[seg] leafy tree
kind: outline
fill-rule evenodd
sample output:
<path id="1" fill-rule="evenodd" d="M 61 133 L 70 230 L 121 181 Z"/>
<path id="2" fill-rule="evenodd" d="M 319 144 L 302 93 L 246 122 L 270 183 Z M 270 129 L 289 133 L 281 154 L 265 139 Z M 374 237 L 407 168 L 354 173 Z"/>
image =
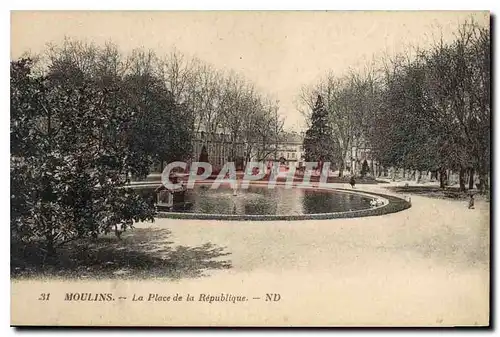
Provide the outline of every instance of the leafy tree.
<path id="1" fill-rule="evenodd" d="M 466 170 L 474 169 L 479 173 L 480 185 L 481 189 L 487 188 L 490 158 L 490 116 L 491 112 L 490 101 L 490 34 L 487 28 L 479 26 L 473 22 L 465 22 L 460 28 L 454 41 L 449 44 L 437 43 L 427 55 L 426 60 L 428 71 L 427 83 L 430 96 L 434 105 L 424 111 L 427 117 L 442 128 L 448 135 L 448 141 L 450 148 L 448 157 L 453 161 L 456 170 L 460 170 L 460 183 L 462 190 L 465 190 L 464 174 Z"/>
<path id="2" fill-rule="evenodd" d="M 303 144 L 305 155 L 305 161 L 316 161 L 320 162 L 329 161 L 334 161 L 338 147 L 334 142 L 333 132 L 328 119 L 328 114 L 323 103 L 321 95 L 318 95 L 311 117 L 311 126 L 306 132 Z"/>
<path id="3" fill-rule="evenodd" d="M 135 121 L 128 138 L 128 146 L 132 149 L 132 153 L 149 157 L 151 161 L 160 162 L 163 170 L 163 163 L 184 159 L 191 151 L 191 140 L 192 134 L 189 119 L 186 119 L 186 114 L 183 106 L 176 105 L 173 98 L 162 84 L 152 76 L 146 74 L 142 75 L 131 75 L 125 77 L 123 86 L 127 93 L 125 102 L 135 109 Z M 145 177 L 150 171 L 145 169 L 139 176 Z"/>
<path id="4" fill-rule="evenodd" d="M 338 156 L 337 160 L 342 168 L 344 159 L 353 148 L 370 148 L 374 158 L 382 166 L 418 171 L 432 171 L 439 175 L 440 184 L 444 189 L 449 169 L 459 173 L 460 190 L 465 190 L 465 174 L 469 172 L 469 188 L 473 188 L 474 172 L 479 175 L 481 190 L 488 186 L 490 155 L 490 117 L 491 113 L 490 98 L 490 33 L 488 27 L 482 27 L 469 20 L 460 26 L 453 41 L 446 43 L 439 41 L 426 50 L 416 50 L 411 54 L 401 54 L 384 61 L 381 71 L 362 74 L 350 72 L 348 76 L 337 78 L 330 72 L 316 84 L 302 88 L 299 108 L 310 122 L 314 121 L 310 111 L 315 107 L 317 94 L 324 97 L 324 104 L 329 116 L 329 123 L 332 127 Z"/>
<path id="5" fill-rule="evenodd" d="M 57 246 L 71 240 L 114 231 L 118 236 L 136 221 L 151 219 L 154 214 L 153 201 L 145 199 L 124 186 L 129 173 L 139 177 L 147 175 L 153 162 L 168 162 L 184 159 L 191 154 L 192 133 L 203 128 L 212 135 L 222 131 L 230 134 L 233 147 L 242 142 L 248 144 L 247 154 L 268 151 L 277 140 L 283 123 L 277 116 L 277 104 L 265 99 L 244 79 L 219 72 L 197 60 L 186 60 L 177 50 L 162 60 L 150 51 L 135 50 L 127 57 L 123 57 L 116 46 L 111 43 L 101 47 L 91 43 L 66 39 L 62 44 L 50 46 L 45 54 L 37 55 L 38 64 L 27 58 L 11 62 L 11 234 L 22 240 L 45 240 L 48 255 L 53 255 Z M 252 130 L 251 125 L 260 125 Z"/>
<path id="6" fill-rule="evenodd" d="M 460 190 L 465 191 L 465 172 L 479 172 L 481 189 L 486 187 L 488 179 L 490 156 L 490 102 L 489 30 L 466 21 L 460 28 L 454 41 L 447 44 L 439 40 L 431 49 L 418 51 L 415 57 L 397 57 L 387 64 L 381 80 L 380 103 L 370 119 L 372 127 L 367 133 L 376 156 L 384 166 L 391 166 L 407 169 L 439 172 L 440 187 L 445 188 L 447 177 L 446 170 L 451 169 L 459 172 Z"/>
<path id="7" fill-rule="evenodd" d="M 121 92 L 112 87 L 101 88 L 91 79 L 81 76 L 72 76 L 79 72 L 68 72 L 69 76 L 60 78 L 51 73 L 46 76 L 34 76 L 31 70 L 32 62 L 28 59 L 11 62 L 11 208 L 12 212 L 11 223 L 12 234 L 24 241 L 44 239 L 47 255 L 53 256 L 57 247 L 71 240 L 88 236 L 95 237 L 99 234 L 114 230 L 118 235 L 132 225 L 133 221 L 153 220 L 154 205 L 123 186 L 126 172 L 144 170 L 147 159 L 132 152 L 126 141 L 126 136 L 134 119 L 133 110 L 117 104 Z"/>

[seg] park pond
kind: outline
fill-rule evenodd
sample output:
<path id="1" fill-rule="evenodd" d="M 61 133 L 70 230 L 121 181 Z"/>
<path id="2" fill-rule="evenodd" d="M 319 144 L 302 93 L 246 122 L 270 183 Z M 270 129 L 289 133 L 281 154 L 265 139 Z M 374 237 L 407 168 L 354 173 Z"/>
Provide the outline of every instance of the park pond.
<path id="1" fill-rule="evenodd" d="M 191 189 L 187 189 L 181 198 L 174 198 L 174 204 L 172 208 L 165 207 L 155 191 L 155 186 L 141 187 L 137 189 L 143 196 L 157 200 L 161 216 L 171 217 L 175 215 L 184 218 L 214 219 L 218 217 L 225 219 L 232 218 L 240 220 L 244 219 L 295 220 L 324 217 L 332 218 L 377 215 L 401 210 L 408 207 L 404 200 L 388 196 L 372 194 L 354 190 L 349 190 L 325 188 L 310 188 L 290 187 L 283 185 L 277 185 L 272 188 L 266 185 L 251 185 L 244 189 L 240 188 L 234 190 L 228 187 L 213 189 L 208 184 L 197 184 Z"/>

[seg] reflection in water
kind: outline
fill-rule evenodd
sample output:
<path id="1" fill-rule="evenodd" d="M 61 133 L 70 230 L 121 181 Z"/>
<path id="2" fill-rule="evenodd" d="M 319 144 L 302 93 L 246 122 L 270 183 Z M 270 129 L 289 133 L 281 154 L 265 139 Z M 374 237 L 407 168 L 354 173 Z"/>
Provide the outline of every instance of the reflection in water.
<path id="1" fill-rule="evenodd" d="M 217 214 L 262 215 L 293 215 L 338 212 L 370 208 L 371 198 L 356 194 L 328 191 L 294 188 L 288 189 L 283 186 L 277 186 L 273 189 L 269 189 L 265 186 L 251 186 L 247 189 L 238 189 L 237 194 L 233 196 L 233 190 L 229 188 L 210 189 L 209 186 L 200 185 L 186 192 L 186 201 L 194 204 L 188 211 L 194 213 Z"/>
<path id="2" fill-rule="evenodd" d="M 326 212 L 341 212 L 369 208 L 371 199 L 356 194 L 344 193 L 334 193 L 327 191 L 321 191 L 305 190 L 303 193 L 304 214 L 308 214 L 325 213 L 325 210 L 329 210 Z"/>

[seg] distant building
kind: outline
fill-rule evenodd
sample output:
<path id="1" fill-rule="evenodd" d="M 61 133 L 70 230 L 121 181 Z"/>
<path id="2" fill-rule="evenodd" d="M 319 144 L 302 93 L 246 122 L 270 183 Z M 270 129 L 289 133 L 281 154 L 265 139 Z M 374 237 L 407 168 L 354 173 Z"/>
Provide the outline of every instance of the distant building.
<path id="1" fill-rule="evenodd" d="M 260 153 L 265 153 L 264 158 L 258 158 L 256 148 L 260 144 L 254 144 L 253 148 L 243 142 L 232 143 L 229 134 L 220 132 L 218 133 L 209 133 L 200 131 L 193 138 L 193 143 L 191 161 L 198 161 L 203 147 L 205 145 L 208 155 L 208 162 L 216 168 L 221 168 L 226 162 L 231 161 L 235 162 L 237 167 L 241 169 L 246 161 L 278 161 L 287 166 L 293 166 L 297 168 L 304 165 L 304 150 L 303 145 L 304 133 L 290 132 L 284 132 L 276 144 L 269 144 L 264 151 L 260 145 Z M 360 174 L 363 163 L 366 159 L 369 166 L 371 175 L 376 175 L 380 167 L 373 157 L 372 151 L 366 143 L 358 141 L 356 146 L 352 146 L 345 159 L 345 171 L 356 174 Z M 160 165 L 156 164 L 153 168 L 153 172 L 160 172 Z M 234 158 L 231 157 L 234 150 Z"/>
<path id="2" fill-rule="evenodd" d="M 280 139 L 271 153 L 266 156 L 265 160 L 270 160 L 279 161 L 284 164 L 288 166 L 300 167 L 303 162 L 304 158 L 303 139 L 303 135 L 295 132 L 286 132 L 281 135 Z"/>
<path id="3" fill-rule="evenodd" d="M 234 144 L 234 158 L 231 158 L 233 147 L 229 134 L 219 133 L 210 133 L 200 132 L 194 137 L 193 144 L 193 150 L 192 157 L 193 161 L 197 161 L 200 156 L 203 146 L 205 146 L 208 153 L 208 161 L 215 166 L 222 166 L 229 161 L 258 161 L 262 160 L 279 161 L 287 165 L 292 165 L 297 166 L 303 159 L 303 149 L 302 145 L 303 137 L 299 134 L 295 132 L 284 132 L 276 144 L 269 144 L 266 149 L 262 149 L 262 144 L 254 144 L 251 146 L 243 142 L 237 142 Z M 264 158 L 258 158 L 257 147 L 261 150 L 260 153 L 264 153 Z"/>
<path id="4" fill-rule="evenodd" d="M 231 161 L 244 160 L 247 156 L 246 150 L 247 148 L 246 144 L 242 142 L 236 142 L 233 149 L 233 143 L 231 142 L 230 135 L 222 133 L 209 133 L 201 131 L 196 134 L 193 139 L 193 144 L 192 161 L 198 161 L 203 147 L 205 145 L 208 155 L 208 161 L 213 165 L 222 167 L 226 162 Z M 235 158 L 231 158 L 232 153 Z"/>

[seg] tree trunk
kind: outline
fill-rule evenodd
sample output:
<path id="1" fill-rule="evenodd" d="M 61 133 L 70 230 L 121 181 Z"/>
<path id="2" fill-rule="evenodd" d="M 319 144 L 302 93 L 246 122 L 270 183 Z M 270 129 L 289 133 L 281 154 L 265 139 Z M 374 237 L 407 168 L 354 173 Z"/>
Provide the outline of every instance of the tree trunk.
<path id="1" fill-rule="evenodd" d="M 445 169 L 441 169 L 439 172 L 440 188 L 443 189 L 445 188 L 445 181 L 446 171 Z"/>
<path id="2" fill-rule="evenodd" d="M 403 172 L 402 177 L 405 178 L 406 173 L 406 169 L 404 168 L 403 167 Z"/>
<path id="3" fill-rule="evenodd" d="M 488 175 L 485 173 L 480 172 L 479 175 L 479 185 L 480 193 L 484 194 L 483 193 L 488 189 Z"/>
<path id="4" fill-rule="evenodd" d="M 440 179 L 439 178 L 438 175 L 439 177 L 439 170 L 434 170 L 436 171 L 432 171 L 431 176 L 431 180 L 435 179 L 436 180 Z"/>
<path id="5" fill-rule="evenodd" d="M 121 239 L 121 237 L 122 231 L 118 229 L 118 225 L 116 223 L 115 226 L 115 235 L 120 241 Z"/>
<path id="6" fill-rule="evenodd" d="M 55 264 L 57 261 L 54 237 L 52 234 L 46 236 L 46 253 L 44 261 L 44 263 L 51 265 Z"/>
<path id="7" fill-rule="evenodd" d="M 466 191 L 465 182 L 465 172 L 466 172 L 465 168 L 461 167 L 459 173 L 459 178 L 460 192 L 464 192 Z"/>
<path id="8" fill-rule="evenodd" d="M 469 170 L 469 190 L 474 189 L 474 170 L 475 169 L 471 168 Z"/>
<path id="9" fill-rule="evenodd" d="M 340 161 L 339 172 L 338 177 L 343 177 L 344 165 L 344 161 L 342 160 Z"/>
<path id="10" fill-rule="evenodd" d="M 418 174 L 416 180 L 417 183 L 420 183 L 421 182 L 422 172 L 419 170 L 418 169 Z"/>

